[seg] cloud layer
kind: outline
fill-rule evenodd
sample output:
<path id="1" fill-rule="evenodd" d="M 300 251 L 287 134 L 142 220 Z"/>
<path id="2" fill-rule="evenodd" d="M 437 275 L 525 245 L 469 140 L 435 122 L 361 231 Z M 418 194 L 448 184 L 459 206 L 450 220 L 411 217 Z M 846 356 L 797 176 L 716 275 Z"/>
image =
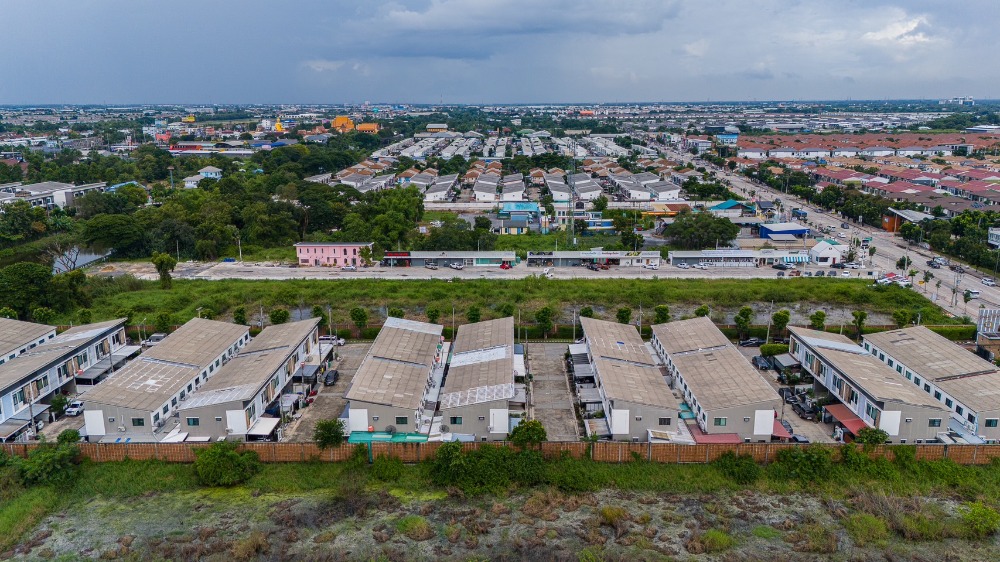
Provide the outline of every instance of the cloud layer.
<path id="1" fill-rule="evenodd" d="M 1000 2 L 941 3 L 921 0 L 810 2 L 779 0 L 721 0 L 699 3 L 664 0 L 446 0 L 363 2 L 304 0 L 289 4 L 249 0 L 191 1 L 137 4 L 121 0 L 56 0 L 41 5 L 32 0 L 9 0 L 5 4 L 5 57 L 0 57 L 0 103 L 333 103 L 371 101 L 473 103 L 751 100 L 762 99 L 929 98 L 959 95 L 1000 98 L 1000 66 L 988 63 L 998 55 L 993 26 L 1000 18 Z"/>

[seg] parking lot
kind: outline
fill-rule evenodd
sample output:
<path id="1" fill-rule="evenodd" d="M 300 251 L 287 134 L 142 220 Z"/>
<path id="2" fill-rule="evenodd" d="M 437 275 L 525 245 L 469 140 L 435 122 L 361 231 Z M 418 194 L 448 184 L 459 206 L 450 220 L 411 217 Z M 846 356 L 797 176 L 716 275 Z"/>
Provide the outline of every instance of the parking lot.
<path id="1" fill-rule="evenodd" d="M 337 418 L 342 414 L 347 402 L 344 396 L 351 384 L 353 377 L 370 348 L 371 343 L 351 343 L 334 349 L 339 358 L 334 362 L 333 368 L 339 370 L 339 379 L 334 386 L 324 386 L 319 380 L 318 392 L 313 403 L 308 407 L 300 411 L 301 417 L 286 426 L 283 437 L 285 441 L 300 442 L 312 441 L 315 428 L 317 421 L 326 419 Z"/>
<path id="2" fill-rule="evenodd" d="M 529 410 L 533 418 L 539 420 L 545 428 L 549 441 L 575 441 L 580 439 L 579 428 L 574 407 L 574 402 L 565 365 L 565 353 L 568 346 L 564 343 L 532 343 L 527 345 L 528 372 L 532 375 L 531 391 L 529 398 Z"/>

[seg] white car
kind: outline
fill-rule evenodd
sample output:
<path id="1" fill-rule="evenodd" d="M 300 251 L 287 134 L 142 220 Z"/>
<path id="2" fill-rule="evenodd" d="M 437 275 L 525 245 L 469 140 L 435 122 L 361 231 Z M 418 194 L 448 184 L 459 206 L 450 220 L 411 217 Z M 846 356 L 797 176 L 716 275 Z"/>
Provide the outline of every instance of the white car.
<path id="1" fill-rule="evenodd" d="M 842 272 L 841 276 L 845 278 L 849 278 L 851 276 L 850 272 L 845 271 L 843 272 Z"/>
<path id="2" fill-rule="evenodd" d="M 982 283 L 983 285 L 991 287 L 996 286 L 996 282 L 993 278 L 989 277 L 986 277 L 982 279 Z"/>
<path id="3" fill-rule="evenodd" d="M 84 410 L 84 405 L 82 401 L 78 400 L 74 400 L 69 404 L 64 413 L 68 416 L 77 416 L 81 414 Z"/>
<path id="4" fill-rule="evenodd" d="M 855 262 L 852 262 L 845 264 L 845 267 L 851 269 L 858 269 L 862 266 L 859 263 Z"/>
<path id="5" fill-rule="evenodd" d="M 901 280 L 896 281 L 896 284 L 904 288 L 908 288 L 912 286 L 912 284 L 909 280 L 905 279 L 901 279 Z"/>
<path id="6" fill-rule="evenodd" d="M 653 270 L 657 270 L 659 269 L 658 265 L 654 264 L 644 264 L 643 267 L 647 269 Z"/>
<path id="7" fill-rule="evenodd" d="M 843 239 L 847 237 L 845 233 L 841 232 L 840 231 L 837 235 L 837 237 Z"/>
<path id="8" fill-rule="evenodd" d="M 684 263 L 681 263 L 677 264 L 677 267 L 681 269 L 689 269 L 690 266 L 688 264 Z"/>
<path id="9" fill-rule="evenodd" d="M 460 263 L 456 262 L 455 263 L 451 263 L 449 267 L 456 270 L 460 270 L 464 269 L 464 265 Z"/>
<path id="10" fill-rule="evenodd" d="M 696 269 L 703 270 L 707 270 L 707 266 L 705 264 L 699 263 L 692 266 Z"/>

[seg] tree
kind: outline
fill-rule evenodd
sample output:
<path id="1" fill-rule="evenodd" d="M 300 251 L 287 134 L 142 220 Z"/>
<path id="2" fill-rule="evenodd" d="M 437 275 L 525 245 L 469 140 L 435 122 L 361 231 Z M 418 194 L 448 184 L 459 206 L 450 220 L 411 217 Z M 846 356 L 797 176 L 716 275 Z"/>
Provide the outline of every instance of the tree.
<path id="1" fill-rule="evenodd" d="M 669 309 L 667 305 L 658 305 L 654 307 L 654 324 L 661 324 L 669 322 L 670 318 Z"/>
<path id="2" fill-rule="evenodd" d="M 68 406 L 69 400 L 63 393 L 58 393 L 53 396 L 50 405 L 53 414 L 57 417 L 62 416 Z"/>
<path id="3" fill-rule="evenodd" d="M 88 324 L 92 322 L 92 312 L 90 309 L 84 308 L 78 311 L 77 315 L 80 323 L 83 324 Z"/>
<path id="4" fill-rule="evenodd" d="M 465 316 L 468 322 L 473 323 L 478 323 L 481 319 L 481 309 L 477 306 L 471 306 L 466 312 Z"/>
<path id="5" fill-rule="evenodd" d="M 404 318 L 405 314 L 404 310 L 399 307 L 390 307 L 387 312 L 388 317 L 400 318 Z"/>
<path id="6" fill-rule="evenodd" d="M 855 436 L 854 442 L 865 446 L 882 445 L 886 443 L 889 439 L 889 435 L 885 430 L 868 427 L 861 428 Z"/>
<path id="7" fill-rule="evenodd" d="M 745 337 L 753 320 L 755 315 L 752 309 L 748 306 L 743 306 L 734 317 L 734 322 L 741 337 Z"/>
<path id="8" fill-rule="evenodd" d="M 623 324 L 627 324 L 631 321 L 632 311 L 629 307 L 622 307 L 617 310 L 616 314 L 616 318 L 619 323 Z"/>
<path id="9" fill-rule="evenodd" d="M 534 316 L 539 328 L 544 336 L 551 332 L 553 328 L 554 311 L 550 307 L 546 306 L 535 312 Z"/>
<path id="10" fill-rule="evenodd" d="M 58 434 L 57 439 L 57 444 L 62 445 L 69 445 L 74 446 L 81 441 L 81 435 L 78 429 L 65 429 Z M 64 405 L 63 409 L 65 409 Z"/>
<path id="11" fill-rule="evenodd" d="M 56 316 L 56 312 L 50 308 L 46 307 L 37 307 L 31 311 L 31 317 L 33 321 L 42 324 L 51 324 Z"/>
<path id="12" fill-rule="evenodd" d="M 318 318 L 320 321 L 318 327 L 321 329 L 327 326 L 327 317 L 321 305 L 314 305 L 312 308 L 311 314 L 313 318 Z"/>
<path id="13" fill-rule="evenodd" d="M 876 255 L 878 249 L 874 246 L 870 246 L 868 250 L 869 257 L 872 258 Z"/>
<path id="14" fill-rule="evenodd" d="M 200 482 L 208 486 L 232 486 L 245 482 L 260 470 L 260 464 L 258 454 L 254 451 L 238 452 L 236 443 L 228 441 L 214 443 L 207 448 L 195 450 L 194 470 Z"/>
<path id="15" fill-rule="evenodd" d="M 247 315 L 245 307 L 240 306 L 233 310 L 233 322 L 240 325 L 247 325 Z"/>
<path id="16" fill-rule="evenodd" d="M 666 226 L 663 231 L 664 237 L 670 240 L 672 244 L 678 248 L 696 250 L 728 245 L 739 233 L 739 227 L 727 218 L 723 217 L 717 217 L 709 212 L 695 213 L 684 210 L 675 217 L 674 222 Z"/>
<path id="17" fill-rule="evenodd" d="M 271 324 L 274 325 L 282 324 L 288 322 L 290 318 L 290 314 L 288 310 L 283 308 L 275 308 L 270 311 L 268 316 Z"/>
<path id="18" fill-rule="evenodd" d="M 168 313 L 163 312 L 157 314 L 154 318 L 154 329 L 158 332 L 164 333 L 168 332 L 173 323 L 173 317 Z"/>
<path id="19" fill-rule="evenodd" d="M 710 308 L 704 304 L 695 309 L 694 314 L 697 317 L 707 317 L 710 313 Z"/>
<path id="20" fill-rule="evenodd" d="M 593 307 L 587 306 L 580 309 L 579 314 L 580 317 L 593 318 L 594 316 L 594 312 Z"/>
<path id="21" fill-rule="evenodd" d="M 927 288 L 929 284 L 929 283 L 934 276 L 932 272 L 928 271 L 924 271 L 923 276 L 924 287 L 924 291 L 927 292 Z"/>
<path id="22" fill-rule="evenodd" d="M 159 275 L 161 289 L 170 289 L 172 284 L 172 278 L 170 274 L 174 269 L 177 263 L 176 259 L 168 253 L 154 252 L 151 261 Z"/>
<path id="23" fill-rule="evenodd" d="M 972 294 L 970 290 L 966 290 L 963 294 L 963 297 L 964 307 L 967 311 L 967 304 L 973 299 Z"/>
<path id="24" fill-rule="evenodd" d="M 857 336 L 860 341 L 864 327 L 868 314 L 864 311 L 857 310 L 852 312 L 853 320 L 852 324 L 856 328 L 857 332 Z"/>
<path id="25" fill-rule="evenodd" d="M 38 307 L 48 305 L 51 295 L 51 284 L 53 278 L 50 267 L 35 263 L 20 262 L 0 269 L 0 306 L 8 307 L 16 311 L 18 318 L 26 318 L 32 310 Z"/>
<path id="26" fill-rule="evenodd" d="M 912 263 L 912 261 L 908 256 L 903 256 L 896 262 L 896 266 L 898 270 L 903 271 L 907 270 Z"/>
<path id="27" fill-rule="evenodd" d="M 606 210 L 608 205 L 608 198 L 603 195 L 596 197 L 592 202 L 594 211 L 602 212 Z"/>
<path id="28" fill-rule="evenodd" d="M 350 309 L 349 315 L 351 320 L 359 330 L 363 330 L 366 326 L 368 322 L 368 313 L 365 309 L 358 307 Z"/>
<path id="29" fill-rule="evenodd" d="M 810 323 L 810 327 L 815 330 L 823 330 L 825 327 L 826 313 L 821 310 L 817 310 L 809 317 Z"/>
<path id="30" fill-rule="evenodd" d="M 435 307 L 428 307 L 425 312 L 429 322 L 433 324 L 437 323 L 440 317 L 441 313 L 439 309 Z"/>
<path id="31" fill-rule="evenodd" d="M 12 308 L 8 307 L 2 307 L 0 310 L 0 318 L 4 318 L 18 320 L 18 315 L 17 311 Z"/>
<path id="32" fill-rule="evenodd" d="M 783 333 L 790 320 L 790 313 L 787 309 L 782 309 L 772 314 L 771 320 L 778 334 Z"/>
<path id="33" fill-rule="evenodd" d="M 897 326 L 897 327 L 902 328 L 910 324 L 913 318 L 913 314 L 911 311 L 904 309 L 896 309 L 892 314 L 893 319 Z"/>
<path id="34" fill-rule="evenodd" d="M 330 419 L 320 420 L 316 423 L 313 436 L 313 439 L 321 449 L 325 449 L 337 446 L 344 442 L 347 436 L 344 422 L 340 419 L 332 418 Z"/>
<path id="35" fill-rule="evenodd" d="M 508 439 L 519 448 L 523 448 L 530 445 L 534 447 L 547 440 L 547 434 L 545 429 L 541 422 L 535 418 L 531 420 L 522 420 L 510 433 Z"/>
<path id="36" fill-rule="evenodd" d="M 503 303 L 496 308 L 496 312 L 500 318 L 512 317 L 515 311 L 514 306 L 510 303 Z"/>

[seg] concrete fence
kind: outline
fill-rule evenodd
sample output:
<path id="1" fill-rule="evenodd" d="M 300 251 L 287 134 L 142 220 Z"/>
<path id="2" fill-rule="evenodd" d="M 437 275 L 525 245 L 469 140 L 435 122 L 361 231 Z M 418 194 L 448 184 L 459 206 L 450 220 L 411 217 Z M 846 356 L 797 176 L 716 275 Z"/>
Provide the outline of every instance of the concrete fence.
<path id="1" fill-rule="evenodd" d="M 731 451 L 739 455 L 749 455 L 762 464 L 774 462 L 780 451 L 805 445 L 774 443 L 686 445 L 678 444 L 613 442 L 585 443 L 581 442 L 545 442 L 539 448 L 546 459 L 558 459 L 565 455 L 574 458 L 589 457 L 596 462 L 617 463 L 644 461 L 675 464 L 682 463 L 706 464 Z M 127 459 L 187 463 L 194 462 L 196 450 L 211 446 L 206 444 L 161 443 L 80 443 L 81 456 L 96 462 L 113 462 Z M 346 444 L 335 448 L 321 449 L 314 443 L 241 443 L 238 449 L 256 451 L 262 462 L 271 463 L 316 461 L 323 462 L 343 462 L 351 457 L 358 446 Z M 914 445 L 916 460 L 934 460 L 949 459 L 962 465 L 985 465 L 1000 457 L 1000 445 Z M 396 457 L 407 464 L 431 459 L 443 444 L 438 442 L 419 443 L 372 443 L 364 446 L 370 463 L 377 457 Z M 9 455 L 24 457 L 39 444 L 12 443 L 0 445 L 0 449 Z M 893 460 L 893 446 L 876 446 L 866 451 L 871 458 L 882 457 Z M 491 444 L 474 442 L 461 444 L 464 450 L 473 450 Z M 841 445 L 822 444 L 810 446 L 827 448 L 836 453 Z"/>

